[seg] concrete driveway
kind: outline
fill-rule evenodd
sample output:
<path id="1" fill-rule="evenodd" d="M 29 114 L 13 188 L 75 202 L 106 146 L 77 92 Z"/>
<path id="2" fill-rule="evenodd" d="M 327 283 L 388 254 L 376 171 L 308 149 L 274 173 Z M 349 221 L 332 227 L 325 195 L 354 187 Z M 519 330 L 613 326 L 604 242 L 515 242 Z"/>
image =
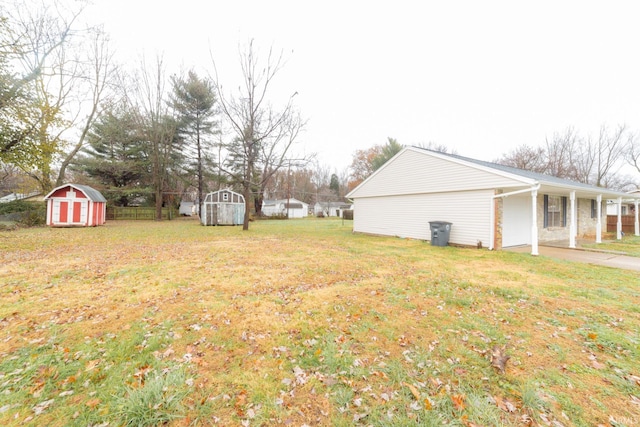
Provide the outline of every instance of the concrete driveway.
<path id="1" fill-rule="evenodd" d="M 563 248 L 551 246 L 539 246 L 539 254 L 547 257 L 590 264 L 630 270 L 640 271 L 640 258 L 623 255 L 615 253 L 590 250 Z M 505 250 L 510 250 L 516 252 L 531 253 L 531 246 L 526 247 L 510 248 Z"/>

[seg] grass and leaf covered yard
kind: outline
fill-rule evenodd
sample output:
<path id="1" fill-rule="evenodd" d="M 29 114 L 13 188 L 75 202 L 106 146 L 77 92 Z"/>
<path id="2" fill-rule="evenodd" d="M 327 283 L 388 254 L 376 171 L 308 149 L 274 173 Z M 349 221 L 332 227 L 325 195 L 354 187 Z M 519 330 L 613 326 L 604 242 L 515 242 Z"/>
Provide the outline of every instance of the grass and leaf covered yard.
<path id="1" fill-rule="evenodd" d="M 432 246 L 422 241 L 351 234 L 351 223 L 328 219 L 254 222 L 247 233 L 236 227 L 201 227 L 197 221 L 110 222 L 104 227 L 73 229 L 27 229 L 0 233 L 0 425 L 293 425 L 478 426 L 497 425 L 640 426 L 640 284 L 638 273 L 507 252 Z"/>

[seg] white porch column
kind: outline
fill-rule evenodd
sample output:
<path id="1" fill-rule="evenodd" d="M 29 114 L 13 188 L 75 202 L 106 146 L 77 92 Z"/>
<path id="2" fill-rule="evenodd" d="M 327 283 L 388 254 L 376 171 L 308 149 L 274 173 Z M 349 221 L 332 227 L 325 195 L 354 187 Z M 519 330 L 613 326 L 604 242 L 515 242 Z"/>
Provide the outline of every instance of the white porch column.
<path id="1" fill-rule="evenodd" d="M 640 236 L 640 230 L 639 211 L 639 202 L 636 198 L 635 203 L 635 234 L 636 236 Z"/>
<path id="2" fill-rule="evenodd" d="M 602 195 L 598 195 L 597 198 L 597 213 L 596 234 L 596 243 L 602 243 L 602 214 L 601 210 L 602 200 Z"/>
<path id="3" fill-rule="evenodd" d="M 537 197 L 538 193 L 537 189 L 531 190 L 532 204 L 532 214 L 531 237 L 531 248 L 532 246 L 531 255 L 535 256 L 539 255 L 538 248 L 538 237 L 537 214 Z"/>
<path id="4" fill-rule="evenodd" d="M 576 249 L 576 233 L 577 235 L 576 228 L 576 197 L 575 191 L 570 191 L 570 212 L 569 237 L 569 247 Z"/>
<path id="5" fill-rule="evenodd" d="M 617 203 L 617 225 L 616 230 L 617 228 L 617 234 L 616 239 L 621 241 L 622 237 L 622 218 L 621 220 L 622 213 L 621 215 L 622 209 L 622 198 L 618 196 Z"/>

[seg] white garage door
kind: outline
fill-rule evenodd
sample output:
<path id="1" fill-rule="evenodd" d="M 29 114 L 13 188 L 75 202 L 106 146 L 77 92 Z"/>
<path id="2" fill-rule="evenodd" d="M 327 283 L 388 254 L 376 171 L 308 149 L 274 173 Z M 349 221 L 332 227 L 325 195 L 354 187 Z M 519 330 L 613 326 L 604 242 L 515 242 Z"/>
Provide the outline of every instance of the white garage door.
<path id="1" fill-rule="evenodd" d="M 504 247 L 527 245 L 531 245 L 531 220 L 532 216 L 531 209 L 531 195 L 522 195 L 510 196 L 503 199 L 503 222 L 502 245 Z"/>

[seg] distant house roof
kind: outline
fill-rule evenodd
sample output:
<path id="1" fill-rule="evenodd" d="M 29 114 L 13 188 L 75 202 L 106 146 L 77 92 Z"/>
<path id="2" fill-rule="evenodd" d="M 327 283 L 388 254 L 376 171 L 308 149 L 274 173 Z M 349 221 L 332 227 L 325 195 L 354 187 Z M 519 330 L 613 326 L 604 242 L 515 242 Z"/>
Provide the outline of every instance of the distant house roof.
<path id="1" fill-rule="evenodd" d="M 346 207 L 350 206 L 350 203 L 346 202 L 334 201 L 329 201 L 325 202 L 316 202 L 316 205 L 318 205 L 322 207 L 335 208 L 339 208 Z"/>
<path id="2" fill-rule="evenodd" d="M 43 198 L 46 200 L 50 198 L 54 193 L 60 189 L 67 187 L 71 187 L 80 191 L 85 194 L 88 199 L 97 202 L 108 202 L 104 197 L 99 191 L 92 188 L 86 185 L 74 184 L 66 184 L 53 189 L 49 194 L 48 194 Z"/>
<path id="3" fill-rule="evenodd" d="M 274 206 L 280 203 L 284 204 L 284 208 L 296 209 L 300 209 L 304 208 L 305 203 L 294 198 L 288 199 L 267 200 L 263 200 L 263 207 L 268 206 Z"/>
<path id="4" fill-rule="evenodd" d="M 28 199 L 37 196 L 41 194 L 38 190 L 34 192 L 28 193 L 11 193 L 5 196 L 1 197 L 0 198 L 0 203 L 10 202 L 12 201 Z"/>

